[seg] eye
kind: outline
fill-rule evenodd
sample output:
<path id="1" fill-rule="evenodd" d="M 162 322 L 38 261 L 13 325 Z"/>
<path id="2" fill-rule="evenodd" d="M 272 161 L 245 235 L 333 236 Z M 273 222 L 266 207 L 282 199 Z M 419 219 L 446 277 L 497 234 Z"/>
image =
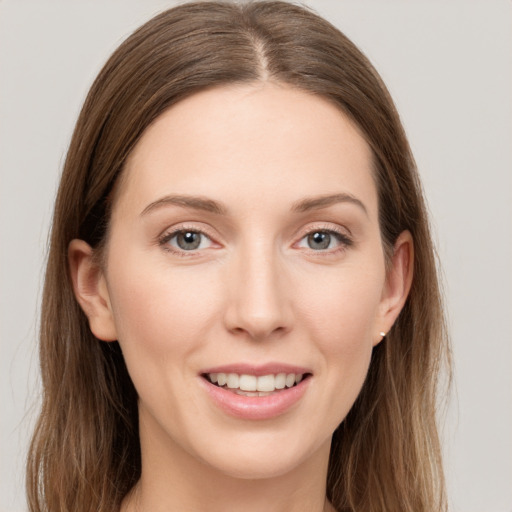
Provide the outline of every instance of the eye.
<path id="1" fill-rule="evenodd" d="M 168 234 L 160 241 L 161 245 L 166 245 L 179 251 L 193 251 L 207 248 L 211 246 L 211 239 L 205 234 L 199 231 L 185 229 L 173 232 Z"/>
<path id="2" fill-rule="evenodd" d="M 352 241 L 345 235 L 332 230 L 316 230 L 309 233 L 300 240 L 298 247 L 302 247 L 317 251 L 326 251 L 346 247 L 352 244 Z"/>

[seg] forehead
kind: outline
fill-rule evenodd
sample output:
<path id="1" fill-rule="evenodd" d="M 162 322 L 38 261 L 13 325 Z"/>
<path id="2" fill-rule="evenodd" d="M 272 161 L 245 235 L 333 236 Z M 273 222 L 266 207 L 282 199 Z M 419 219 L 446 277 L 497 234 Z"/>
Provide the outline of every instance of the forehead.
<path id="1" fill-rule="evenodd" d="M 364 197 L 367 203 L 376 202 L 376 192 L 372 174 L 372 155 L 371 150 L 358 129 L 341 110 L 323 98 L 283 85 L 267 83 L 217 87 L 191 96 L 167 110 L 145 131 L 126 163 L 117 196 L 141 207 L 155 199 L 157 195 L 189 193 L 236 201 L 243 198 L 245 202 L 261 203 L 264 197 L 274 196 L 277 189 L 283 203 L 296 201 L 297 196 L 342 192 Z"/>

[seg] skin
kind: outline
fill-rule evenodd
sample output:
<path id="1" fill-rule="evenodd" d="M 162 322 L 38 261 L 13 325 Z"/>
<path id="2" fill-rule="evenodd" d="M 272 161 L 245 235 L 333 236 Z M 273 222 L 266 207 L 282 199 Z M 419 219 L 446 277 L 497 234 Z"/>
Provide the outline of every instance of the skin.
<path id="1" fill-rule="evenodd" d="M 128 159 L 121 182 L 117 185 L 104 267 L 96 266 L 91 247 L 77 239 L 70 244 L 69 257 L 76 296 L 88 317 L 94 335 L 104 341 L 119 340 L 131 376 L 139 395 L 140 434 L 143 466 L 141 481 L 123 503 L 123 511 L 310 511 L 333 510 L 324 495 L 331 435 L 352 406 L 364 382 L 373 348 L 391 327 L 404 303 L 411 284 L 413 244 L 407 231 L 399 237 L 387 272 L 378 221 L 377 190 L 372 176 L 370 147 L 350 120 L 325 100 L 279 84 L 257 83 L 248 85 L 216 88 L 194 95 L 166 111 L 146 131 Z M 266 363 L 272 360 L 311 368 L 312 377 L 302 399 L 283 414 L 267 420 L 246 420 L 230 416 L 217 407 L 198 384 L 202 368 L 237 362 Z M 226 211 L 221 214 L 158 200 L 173 194 L 198 196 L 221 203 Z M 299 200 L 335 194 L 356 198 L 302 211 L 292 211 Z M 200 247 L 191 251 L 181 250 L 172 232 L 177 229 L 202 232 Z M 335 231 L 327 248 L 312 247 L 309 233 Z"/>

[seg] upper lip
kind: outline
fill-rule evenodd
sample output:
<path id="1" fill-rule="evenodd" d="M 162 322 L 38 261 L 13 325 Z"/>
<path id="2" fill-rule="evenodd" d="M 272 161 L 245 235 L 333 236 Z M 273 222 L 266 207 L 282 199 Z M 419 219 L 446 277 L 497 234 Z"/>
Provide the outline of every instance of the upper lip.
<path id="1" fill-rule="evenodd" d="M 290 374 L 301 374 L 312 373 L 311 370 L 305 367 L 288 364 L 286 363 L 274 362 L 258 365 L 239 362 L 241 363 L 235 363 L 206 368 L 200 372 L 201 374 L 220 373 L 227 373 L 244 374 L 258 376 L 283 373 Z"/>

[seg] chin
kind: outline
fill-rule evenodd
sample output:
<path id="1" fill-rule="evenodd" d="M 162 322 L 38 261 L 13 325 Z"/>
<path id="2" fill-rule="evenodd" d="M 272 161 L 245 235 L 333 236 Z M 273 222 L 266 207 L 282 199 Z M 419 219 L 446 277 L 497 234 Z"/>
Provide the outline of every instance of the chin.
<path id="1" fill-rule="evenodd" d="M 229 449 L 224 446 L 216 445 L 212 452 L 203 461 L 211 467 L 217 469 L 220 473 L 233 478 L 251 480 L 277 478 L 290 473 L 307 463 L 315 461 L 316 455 L 320 455 L 325 449 L 329 453 L 331 438 L 320 440 L 307 446 L 306 435 L 298 436 L 302 441 L 293 443 L 290 434 L 287 440 L 283 440 L 278 434 L 274 434 L 272 440 L 255 439 L 229 443 Z"/>
<path id="2" fill-rule="evenodd" d="M 219 472 L 232 478 L 247 480 L 260 480 L 277 478 L 292 472 L 301 465 L 299 460 L 269 460 L 254 459 L 252 460 L 243 457 L 238 460 L 224 461 L 219 461 L 216 468 Z"/>

